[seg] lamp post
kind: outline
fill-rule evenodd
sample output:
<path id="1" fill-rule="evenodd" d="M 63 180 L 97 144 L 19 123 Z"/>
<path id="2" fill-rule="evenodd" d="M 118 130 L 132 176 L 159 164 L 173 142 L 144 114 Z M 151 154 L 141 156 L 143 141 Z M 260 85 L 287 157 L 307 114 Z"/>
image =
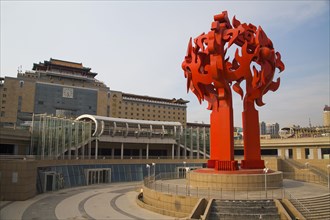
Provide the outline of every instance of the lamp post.
<path id="1" fill-rule="evenodd" d="M 330 192 L 330 164 L 327 165 L 328 179 L 328 188 Z"/>
<path id="2" fill-rule="evenodd" d="M 146 168 L 148 169 L 148 179 L 150 179 L 150 165 L 148 164 L 146 164 Z"/>
<path id="3" fill-rule="evenodd" d="M 155 174 L 156 164 L 154 163 L 152 163 L 153 169 L 153 175 L 155 179 Z"/>
<path id="4" fill-rule="evenodd" d="M 189 175 L 187 179 L 187 195 L 190 195 L 190 168 L 189 167 L 185 167 L 186 174 L 188 174 Z"/>
<path id="5" fill-rule="evenodd" d="M 269 168 L 265 168 L 263 169 L 265 176 L 264 174 L 265 180 L 264 178 L 265 186 L 265 190 L 266 200 L 267 198 L 267 174 L 269 170 Z"/>
<path id="6" fill-rule="evenodd" d="M 183 164 L 185 170 L 186 168 L 186 161 L 183 161 Z M 184 171 L 183 176 L 184 178 L 186 176 Z"/>

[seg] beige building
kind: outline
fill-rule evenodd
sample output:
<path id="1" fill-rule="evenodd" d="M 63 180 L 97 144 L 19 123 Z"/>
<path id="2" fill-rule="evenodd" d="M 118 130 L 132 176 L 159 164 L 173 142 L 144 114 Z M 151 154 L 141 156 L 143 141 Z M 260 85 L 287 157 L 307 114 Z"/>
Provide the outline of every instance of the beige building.
<path id="1" fill-rule="evenodd" d="M 330 126 L 330 106 L 326 105 L 325 106 L 323 110 L 323 126 L 327 127 Z"/>
<path id="2" fill-rule="evenodd" d="M 181 99 L 169 99 L 154 97 L 138 95 L 134 94 L 130 94 L 117 91 L 111 91 L 110 104 L 111 105 L 110 116 L 112 117 L 130 119 L 146 120 L 157 121 L 168 121 L 179 122 L 185 126 L 187 119 L 187 105 L 188 101 Z"/>
<path id="3" fill-rule="evenodd" d="M 85 67 L 80 63 L 59 60 L 50 58 L 51 60 L 33 64 L 32 70 L 24 73 L 19 72 L 16 77 L 8 77 L 0 78 L 0 122 L 4 124 L 19 124 L 22 122 L 31 120 L 33 113 L 38 114 L 45 114 L 74 118 L 83 114 L 87 114 L 110 117 L 158 121 L 171 121 L 180 122 L 184 125 L 186 124 L 187 104 L 189 102 L 181 99 L 169 99 L 129 94 L 117 91 L 110 91 L 109 87 L 102 82 L 96 79 L 97 73 L 91 72 L 91 68 Z"/>
<path id="4" fill-rule="evenodd" d="M 8 123 L 13 124 L 31 120 L 32 113 L 41 114 L 45 113 L 60 116 L 71 117 L 75 117 L 81 114 L 87 113 L 105 116 L 109 116 L 110 112 L 110 89 L 102 82 L 98 81 L 95 77 L 97 73 L 91 72 L 91 68 L 84 67 L 81 63 L 77 63 L 53 59 L 42 63 L 34 64 L 32 70 L 24 73 L 19 72 L 16 78 L 12 77 L 1 78 L 0 87 L 0 98 L 1 110 L 0 119 L 2 123 Z"/>

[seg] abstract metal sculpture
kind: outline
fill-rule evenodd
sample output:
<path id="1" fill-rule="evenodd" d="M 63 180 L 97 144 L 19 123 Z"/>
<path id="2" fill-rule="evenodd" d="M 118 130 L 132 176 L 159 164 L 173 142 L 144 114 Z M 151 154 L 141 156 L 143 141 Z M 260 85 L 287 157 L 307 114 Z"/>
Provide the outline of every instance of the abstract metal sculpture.
<path id="1" fill-rule="evenodd" d="M 260 106 L 264 105 L 261 97 L 269 91 L 276 91 L 280 83 L 279 77 L 276 82 L 272 81 L 275 73 L 275 69 L 278 68 L 280 72 L 284 70 L 284 64 L 282 63 L 280 53 L 274 51 L 272 42 L 267 36 L 260 26 L 258 28 L 251 24 L 242 23 L 234 17 L 231 25 L 226 10 L 220 14 L 214 16 L 214 22 L 212 22 L 211 29 L 207 34 L 203 33 L 194 40 L 195 47 L 192 44 L 192 38 L 190 38 L 186 55 L 181 67 L 184 71 L 184 75 L 187 79 L 187 91 L 191 90 L 197 97 L 200 102 L 204 100 L 208 100 L 208 109 L 212 110 L 210 118 L 211 126 L 211 134 L 210 146 L 211 154 L 208 163 L 208 167 L 218 170 L 238 170 L 238 165 L 234 158 L 233 123 L 232 93 L 231 88 L 243 98 L 243 111 L 242 116 L 244 148 L 244 159 L 241 163 L 241 168 L 246 169 L 259 169 L 264 168 L 264 163 L 261 159 L 260 149 L 259 124 L 258 112 L 255 108 L 254 103 Z M 236 45 L 235 57 L 231 60 L 226 55 L 227 51 Z M 239 84 L 245 79 L 245 94 Z"/>

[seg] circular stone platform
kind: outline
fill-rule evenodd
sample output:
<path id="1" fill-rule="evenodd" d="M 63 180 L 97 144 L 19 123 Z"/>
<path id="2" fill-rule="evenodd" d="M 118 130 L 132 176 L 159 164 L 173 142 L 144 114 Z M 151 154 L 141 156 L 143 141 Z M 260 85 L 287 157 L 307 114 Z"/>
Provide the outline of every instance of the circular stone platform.
<path id="1" fill-rule="evenodd" d="M 228 189 L 247 190 L 259 190 L 265 187 L 265 174 L 263 169 L 248 169 L 250 170 L 242 169 L 234 171 L 219 171 L 212 169 L 206 168 L 201 169 L 193 170 L 188 173 L 186 177 L 192 187 L 203 187 L 213 189 L 217 189 L 224 188 Z M 283 183 L 283 177 L 282 172 L 278 171 L 268 170 L 266 177 L 267 188 L 278 188 L 282 187 Z"/>

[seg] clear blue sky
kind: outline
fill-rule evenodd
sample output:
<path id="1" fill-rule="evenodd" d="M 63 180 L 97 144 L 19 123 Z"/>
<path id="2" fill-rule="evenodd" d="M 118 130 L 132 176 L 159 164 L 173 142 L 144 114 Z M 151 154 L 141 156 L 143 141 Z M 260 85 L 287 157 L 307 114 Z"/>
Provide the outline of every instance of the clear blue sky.
<path id="1" fill-rule="evenodd" d="M 33 64 L 54 58 L 78 62 L 98 73 L 97 79 L 106 83 L 111 89 L 131 93 L 168 98 L 181 98 L 191 101 L 188 105 L 188 121 L 209 123 L 209 113 L 206 101 L 200 106 L 192 92 L 186 93 L 186 80 L 181 69 L 181 64 L 185 55 L 189 37 L 196 37 L 203 32 L 208 32 L 214 15 L 228 10 L 230 21 L 234 15 L 242 22 L 260 25 L 273 42 L 275 49 L 281 53 L 286 69 L 281 75 L 281 86 L 276 93 L 269 92 L 264 96 L 265 106 L 258 108 L 260 119 L 266 122 L 279 122 L 281 127 L 293 124 L 307 126 L 310 118 L 312 125 L 322 125 L 322 115 L 324 104 L 330 104 L 329 87 L 329 1 L 313 1 L 140 1 L 1 1 L 1 76 L 16 76 L 18 66 L 22 65 L 23 70 L 30 70 Z M 238 95 L 234 93 L 234 115 L 235 125 L 241 126 L 242 103 Z"/>

